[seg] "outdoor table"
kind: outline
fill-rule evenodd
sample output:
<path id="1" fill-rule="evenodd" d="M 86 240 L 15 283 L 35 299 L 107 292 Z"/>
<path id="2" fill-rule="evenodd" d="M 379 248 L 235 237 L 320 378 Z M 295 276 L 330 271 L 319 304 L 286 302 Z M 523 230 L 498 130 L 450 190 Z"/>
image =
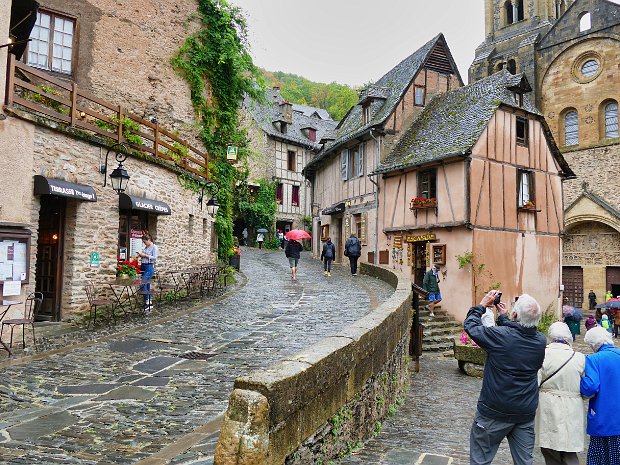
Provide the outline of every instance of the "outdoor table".
<path id="1" fill-rule="evenodd" d="M 22 302 L 20 301 L 3 300 L 1 301 L 0 302 L 0 307 L 6 307 L 5 311 L 0 311 L 0 324 L 12 306 L 22 304 Z M 8 352 L 10 357 L 12 354 L 12 352 L 8 346 L 0 339 L 0 347 L 4 349 Z"/>
<path id="2" fill-rule="evenodd" d="M 136 297 L 134 286 L 145 283 L 139 279 L 118 279 L 118 278 L 112 281 L 106 281 L 102 283 L 110 287 L 110 288 L 118 306 L 125 312 L 127 311 L 126 306 L 127 304 L 129 306 L 129 310 L 133 310 L 132 298 Z"/>

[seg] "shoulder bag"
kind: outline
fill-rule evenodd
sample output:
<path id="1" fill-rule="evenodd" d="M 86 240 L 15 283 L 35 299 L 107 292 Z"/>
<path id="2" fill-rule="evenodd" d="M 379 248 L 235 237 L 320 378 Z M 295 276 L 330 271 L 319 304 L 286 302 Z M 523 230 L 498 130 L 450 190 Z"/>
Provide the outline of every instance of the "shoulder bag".
<path id="1" fill-rule="evenodd" d="M 576 352 L 574 350 L 572 354 L 558 369 L 557 369 L 540 383 L 539 388 L 542 387 L 543 384 L 554 376 L 571 361 L 574 356 Z"/>

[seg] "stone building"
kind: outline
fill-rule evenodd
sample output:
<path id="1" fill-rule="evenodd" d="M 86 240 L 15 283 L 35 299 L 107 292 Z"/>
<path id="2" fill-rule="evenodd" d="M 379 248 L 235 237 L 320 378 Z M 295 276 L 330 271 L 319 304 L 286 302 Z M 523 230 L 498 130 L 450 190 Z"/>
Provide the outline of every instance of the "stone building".
<path id="1" fill-rule="evenodd" d="M 313 222 L 315 231 L 321 231 L 320 235 L 315 235 L 313 249 L 315 256 L 320 255 L 323 241 L 330 235 L 337 248 L 336 263 L 342 260 L 345 240 L 352 232 L 358 236 L 362 245 L 362 260 L 377 263 L 387 263 L 387 252 L 380 253 L 378 238 L 380 234 L 378 216 L 381 195 L 374 178 L 369 176 L 402 135 L 402 130 L 422 112 L 427 104 L 436 96 L 461 86 L 462 81 L 443 34 L 439 34 L 361 92 L 358 104 L 352 107 L 333 132 L 324 135 L 322 151 L 305 166 L 304 173 L 313 185 Z"/>
<path id="2" fill-rule="evenodd" d="M 32 291 L 43 292 L 45 299 L 41 317 L 56 321 L 88 308 L 84 285 L 89 279 L 103 292 L 104 282 L 115 275 L 117 258 L 135 256 L 141 230 L 150 230 L 160 248 L 157 269 L 161 272 L 215 259 L 212 250 L 212 219 L 195 189 L 206 183 L 208 157 L 198 139 L 189 88 L 171 66 L 170 59 L 190 32 L 199 26 L 194 20 L 197 6 L 193 0 L 112 2 L 97 0 L 40 0 L 37 12 L 37 1 L 3 1 L 0 7 L 0 38 L 17 33 L 22 19 L 31 18 L 34 22 L 27 47 L 21 57 L 17 46 L 0 48 L 0 98 L 4 104 L 0 118 L 0 144 L 3 160 L 0 166 L 0 270 L 3 287 L 18 282 L 19 301 Z M 123 164 L 130 177 L 126 190 L 119 195 L 111 188 L 109 176 L 118 164 L 114 157 L 119 147 L 109 150 L 114 142 L 123 142 L 129 149 L 129 156 Z M 16 317 L 23 307 L 17 305 L 10 310 Z M 102 174 L 108 156 L 107 175 Z"/>
<path id="3" fill-rule="evenodd" d="M 503 70 L 487 78 L 436 97 L 413 123 L 403 129 L 404 135 L 376 169 L 381 193 L 379 212 L 379 249 L 389 251 L 391 267 L 411 275 L 412 281 L 421 286 L 425 273 L 432 264 L 440 265 L 442 306 L 460 321 L 464 320 L 470 303 L 478 302 L 490 287 L 500 286 L 505 302 L 513 302 L 521 293 L 528 292 L 538 299 L 544 307 L 550 305 L 557 308 L 560 295 L 560 256 L 563 221 L 562 180 L 573 175 L 555 143 L 543 117 L 533 105 L 530 86 L 523 74 L 513 75 Z"/>
<path id="4" fill-rule="evenodd" d="M 492 74 L 498 68 L 508 67 L 511 72 L 524 72 L 533 84 L 537 107 L 542 111 L 566 160 L 576 174 L 576 178 L 566 182 L 564 191 L 565 219 L 563 262 L 564 295 L 572 305 L 584 306 L 590 289 L 594 290 L 601 302 L 606 289 L 620 296 L 620 232 L 619 224 L 620 198 L 617 192 L 615 175 L 620 169 L 620 142 L 618 131 L 618 102 L 620 98 L 620 6 L 617 1 L 601 0 L 527 0 L 500 1 L 486 0 L 486 39 L 478 48 L 469 72 L 470 82 Z"/>
<path id="5" fill-rule="evenodd" d="M 249 117 L 247 128 L 251 145 L 250 166 L 250 182 L 256 183 L 260 179 L 277 182 L 276 197 L 278 208 L 276 215 L 276 229 L 285 233 L 292 229 L 304 229 L 304 219 L 311 216 L 311 191 L 302 173 L 303 168 L 321 148 L 320 142 L 324 135 L 334 129 L 337 124 L 326 110 L 287 102 L 282 98 L 278 86 L 266 92 L 265 102 L 256 102 L 246 99 L 244 105 Z M 241 220 L 236 222 L 235 229 L 238 236 L 245 224 Z M 264 225 L 267 229 L 272 225 Z"/>

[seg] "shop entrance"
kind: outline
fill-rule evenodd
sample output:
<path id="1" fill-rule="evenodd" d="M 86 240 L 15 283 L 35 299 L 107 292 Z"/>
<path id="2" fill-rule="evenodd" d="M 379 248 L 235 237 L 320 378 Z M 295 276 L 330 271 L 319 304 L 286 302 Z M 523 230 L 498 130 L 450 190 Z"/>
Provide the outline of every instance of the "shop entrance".
<path id="1" fill-rule="evenodd" d="M 35 291 L 43 293 L 44 298 L 42 306 L 37 316 L 38 320 L 59 321 L 61 317 L 60 309 L 61 305 L 63 265 L 62 258 L 63 252 L 66 206 L 66 199 L 50 195 L 42 195 L 39 216 L 39 226 L 37 247 L 36 278 Z"/>
<path id="2" fill-rule="evenodd" d="M 135 258 L 137 252 L 142 250 L 143 246 L 141 239 L 143 232 L 149 230 L 149 216 L 147 212 L 130 210 L 130 211 L 124 210 L 120 212 L 119 221 L 119 247 L 118 258 L 127 259 Z M 152 235 L 154 231 L 150 231 Z"/>
<path id="3" fill-rule="evenodd" d="M 408 245 L 411 247 L 411 255 L 413 264 L 412 268 L 412 272 L 414 279 L 414 283 L 419 286 L 422 286 L 423 281 L 427 268 L 428 259 L 427 246 L 428 242 L 415 242 Z"/>

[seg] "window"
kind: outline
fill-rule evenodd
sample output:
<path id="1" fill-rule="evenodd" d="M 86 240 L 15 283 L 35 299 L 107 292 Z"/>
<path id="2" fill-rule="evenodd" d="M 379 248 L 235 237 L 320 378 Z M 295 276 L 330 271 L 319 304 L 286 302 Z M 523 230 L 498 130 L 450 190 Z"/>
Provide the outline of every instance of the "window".
<path id="1" fill-rule="evenodd" d="M 510 25 L 514 22 L 513 7 L 512 2 L 510 1 L 506 1 L 504 5 L 504 7 L 506 15 L 506 25 Z"/>
<path id="2" fill-rule="evenodd" d="M 605 107 L 604 115 L 605 121 L 605 138 L 619 138 L 618 112 L 618 102 L 609 102 Z"/>
<path id="3" fill-rule="evenodd" d="M 534 191 L 533 174 L 532 172 L 522 170 L 518 170 L 518 188 L 519 186 L 518 195 L 518 207 L 525 208 L 533 208 L 535 205 Z"/>
<path id="4" fill-rule="evenodd" d="M 522 107 L 523 105 L 523 94 L 520 92 L 515 92 L 514 95 L 514 99 L 517 106 Z"/>
<path id="5" fill-rule="evenodd" d="M 354 215 L 354 229 L 356 237 L 361 241 L 362 233 L 362 216 L 361 214 L 358 214 Z"/>
<path id="6" fill-rule="evenodd" d="M 363 106 L 362 110 L 362 114 L 363 124 L 364 125 L 368 124 L 370 121 L 370 104 L 366 104 L 368 105 Z"/>
<path id="7" fill-rule="evenodd" d="M 577 111 L 571 110 L 565 114 L 564 119 L 565 131 L 565 146 L 577 145 L 579 144 L 578 125 L 578 115 Z"/>
<path id="8" fill-rule="evenodd" d="M 276 188 L 276 201 L 280 206 L 283 202 L 283 184 L 281 183 L 279 183 Z"/>
<path id="9" fill-rule="evenodd" d="M 349 167 L 348 169 L 349 161 L 349 150 L 345 149 L 341 151 L 340 158 L 340 168 L 341 180 L 345 180 L 344 181 L 348 180 L 349 174 Z"/>
<path id="10" fill-rule="evenodd" d="M 292 201 L 291 199 L 292 206 L 299 206 L 299 197 L 300 187 L 298 186 L 292 186 Z"/>
<path id="11" fill-rule="evenodd" d="M 528 141 L 528 120 L 526 119 L 516 117 L 516 142 L 521 145 L 527 145 Z"/>
<path id="12" fill-rule="evenodd" d="M 424 106 L 425 102 L 425 88 L 423 87 L 416 86 L 415 89 L 415 102 L 414 102 L 416 106 Z"/>
<path id="13" fill-rule="evenodd" d="M 516 21 L 520 21 L 524 20 L 524 0 L 515 0 L 517 1 L 516 10 Z"/>
<path id="14" fill-rule="evenodd" d="M 512 75 L 516 74 L 516 62 L 514 59 L 510 59 L 507 63 L 507 69 Z"/>
<path id="15" fill-rule="evenodd" d="M 349 150 L 349 154 L 348 169 L 347 179 L 351 179 L 355 177 L 357 168 L 356 167 L 358 150 L 356 147 L 355 149 Z"/>
<path id="16" fill-rule="evenodd" d="M 428 170 L 419 172 L 418 177 L 418 197 L 429 199 L 433 199 L 436 198 L 436 170 L 432 169 L 433 170 Z"/>
<path id="17" fill-rule="evenodd" d="M 72 74 L 72 58 L 74 43 L 75 20 L 48 12 L 40 10 L 37 14 L 37 18 L 30 37 L 32 39 L 28 45 L 27 64 L 31 66 L 68 75 Z"/>
<path id="18" fill-rule="evenodd" d="M 365 143 L 363 143 L 359 145 L 359 146 L 356 153 L 357 155 L 357 159 L 355 165 L 356 170 L 355 175 L 359 177 L 363 176 L 364 174 L 365 147 Z M 617 128 L 617 123 L 616 126 Z"/>
<path id="19" fill-rule="evenodd" d="M 193 235 L 194 231 L 195 219 L 194 215 L 190 214 L 189 213 L 188 229 L 188 233 L 189 235 Z"/>
<path id="20" fill-rule="evenodd" d="M 591 15 L 589 12 L 581 15 L 579 22 L 580 33 L 591 29 Z"/>
<path id="21" fill-rule="evenodd" d="M 289 149 L 287 156 L 287 169 L 290 171 L 296 171 L 296 152 L 294 151 L 290 151 Z"/>
<path id="22" fill-rule="evenodd" d="M 286 134 L 287 132 L 287 123 L 285 122 L 281 122 L 280 125 L 280 131 L 282 134 Z"/>
<path id="23" fill-rule="evenodd" d="M 316 142 L 316 129 L 310 128 L 309 127 L 308 137 L 312 142 Z"/>
<path id="24" fill-rule="evenodd" d="M 595 60 L 590 59 L 592 60 L 588 60 L 582 65 L 581 70 L 582 75 L 587 78 L 593 76 L 598 72 L 599 68 L 599 63 Z"/>

